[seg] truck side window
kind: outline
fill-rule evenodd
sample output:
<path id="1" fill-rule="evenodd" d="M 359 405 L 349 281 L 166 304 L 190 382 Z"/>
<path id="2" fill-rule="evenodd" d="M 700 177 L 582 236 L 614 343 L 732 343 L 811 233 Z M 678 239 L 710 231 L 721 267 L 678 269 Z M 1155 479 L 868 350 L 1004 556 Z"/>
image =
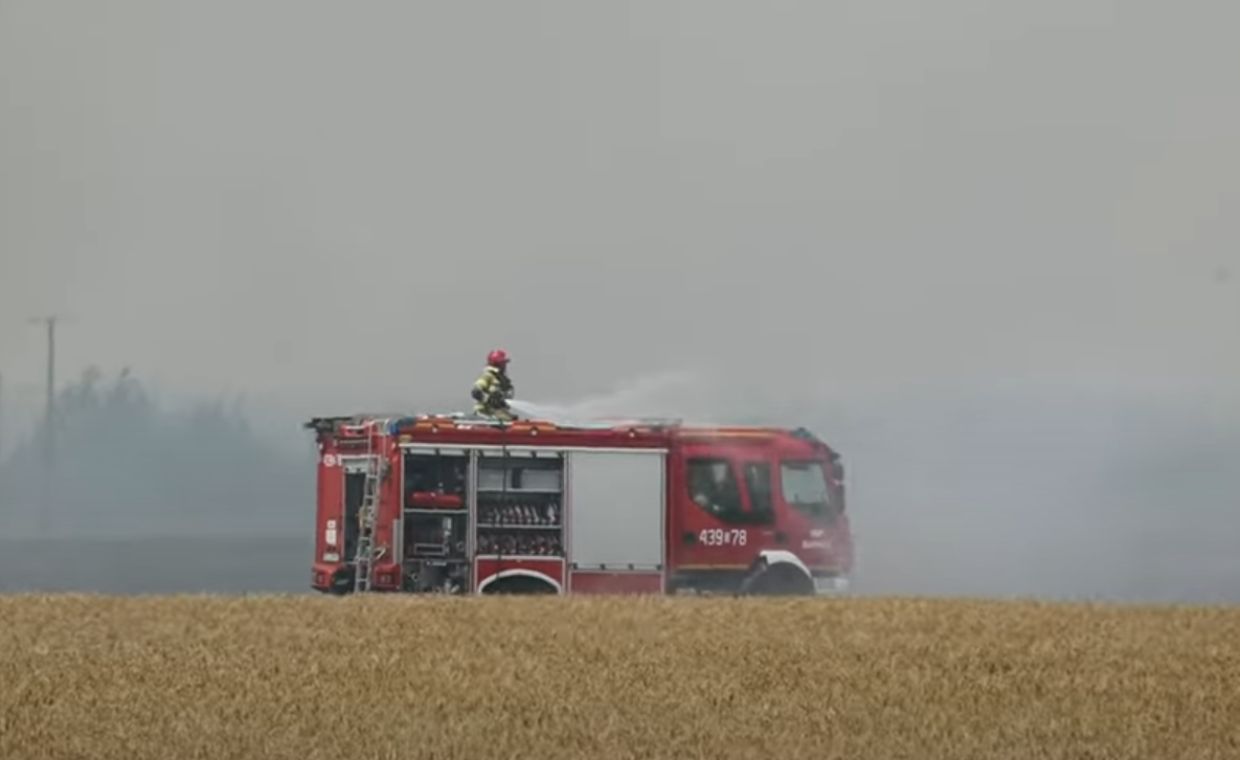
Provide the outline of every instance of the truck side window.
<path id="1" fill-rule="evenodd" d="M 749 492 L 754 522 L 763 523 L 770 523 L 773 519 L 773 504 L 771 482 L 771 469 L 769 463 L 759 462 L 746 463 L 744 470 L 747 488 Z"/>
<path id="2" fill-rule="evenodd" d="M 690 498 L 705 511 L 718 519 L 725 521 L 739 521 L 744 519 L 739 488 L 728 460 L 720 459 L 697 458 L 688 460 L 688 485 Z"/>

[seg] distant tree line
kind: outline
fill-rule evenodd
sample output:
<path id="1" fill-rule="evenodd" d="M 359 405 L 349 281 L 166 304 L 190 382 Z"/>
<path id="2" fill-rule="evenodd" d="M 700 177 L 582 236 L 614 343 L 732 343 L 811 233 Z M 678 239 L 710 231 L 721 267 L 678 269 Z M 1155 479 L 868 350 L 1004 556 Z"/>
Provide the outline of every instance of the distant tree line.
<path id="1" fill-rule="evenodd" d="M 202 400 L 181 411 L 162 408 L 140 381 L 125 369 L 107 382 L 99 368 L 92 368 L 57 394 L 54 423 L 55 462 L 51 484 L 52 508 L 41 525 L 55 535 L 105 536 L 276 533 L 298 533 L 311 529 L 313 514 L 313 460 L 266 443 L 253 433 L 238 402 Z M 45 483 L 45 446 L 49 431 L 41 424 L 0 463 L 0 527 L 8 536 L 39 530 Z"/>

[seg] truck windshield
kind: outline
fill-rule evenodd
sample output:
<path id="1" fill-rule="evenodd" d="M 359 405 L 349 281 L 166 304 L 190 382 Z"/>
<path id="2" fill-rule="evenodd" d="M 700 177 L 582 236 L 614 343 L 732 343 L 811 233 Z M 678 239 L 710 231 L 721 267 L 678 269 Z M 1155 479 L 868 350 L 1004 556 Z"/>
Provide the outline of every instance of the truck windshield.
<path id="1" fill-rule="evenodd" d="M 803 513 L 815 518 L 830 518 L 833 507 L 822 462 L 813 461 L 783 461 L 781 465 L 781 486 L 785 502 Z"/>

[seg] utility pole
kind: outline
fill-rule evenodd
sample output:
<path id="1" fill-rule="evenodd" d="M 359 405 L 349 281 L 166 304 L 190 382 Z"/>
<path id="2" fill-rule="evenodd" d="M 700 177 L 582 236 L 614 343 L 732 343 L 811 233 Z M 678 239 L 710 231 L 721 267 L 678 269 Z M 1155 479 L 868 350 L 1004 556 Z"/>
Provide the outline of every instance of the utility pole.
<path id="1" fill-rule="evenodd" d="M 47 532 L 52 506 L 55 463 L 55 329 L 59 318 L 55 315 L 30 319 L 31 324 L 45 324 L 47 331 L 47 362 L 45 435 L 43 501 L 38 522 L 41 534 Z"/>

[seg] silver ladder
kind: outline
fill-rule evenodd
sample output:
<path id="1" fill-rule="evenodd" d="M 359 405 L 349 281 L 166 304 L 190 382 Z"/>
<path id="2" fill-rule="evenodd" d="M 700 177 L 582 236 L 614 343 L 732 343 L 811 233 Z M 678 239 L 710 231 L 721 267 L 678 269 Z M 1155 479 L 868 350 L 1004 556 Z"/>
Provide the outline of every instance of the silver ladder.
<path id="1" fill-rule="evenodd" d="M 368 432 L 367 468 L 364 482 L 362 499 L 358 513 L 358 531 L 355 558 L 354 592 L 364 592 L 370 590 L 374 557 L 374 533 L 377 517 L 380 488 L 384 469 L 382 456 L 384 436 Z"/>

